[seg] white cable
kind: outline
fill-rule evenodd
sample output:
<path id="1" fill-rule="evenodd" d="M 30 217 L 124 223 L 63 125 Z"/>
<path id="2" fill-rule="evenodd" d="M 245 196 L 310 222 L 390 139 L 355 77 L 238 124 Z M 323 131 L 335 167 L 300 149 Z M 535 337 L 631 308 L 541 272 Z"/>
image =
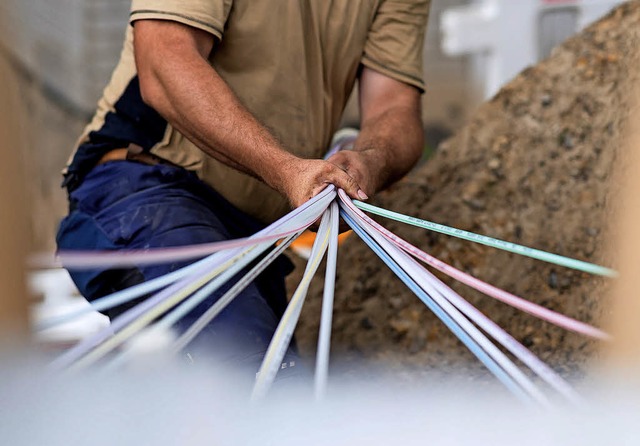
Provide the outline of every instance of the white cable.
<path id="1" fill-rule="evenodd" d="M 330 233 L 327 257 L 323 297 L 317 351 L 314 390 L 316 400 L 321 400 L 325 395 L 328 377 L 328 371 L 333 308 L 337 259 L 338 243 L 339 221 L 339 210 L 337 202 L 334 201 L 329 208 L 330 214 Z"/>
<path id="2" fill-rule="evenodd" d="M 283 252 L 287 249 L 290 245 L 300 234 L 300 232 L 291 236 L 276 247 L 250 271 L 244 276 L 203 314 L 175 341 L 171 351 L 175 354 L 188 345 L 226 306 L 245 288 L 272 262 Z"/>
<path id="3" fill-rule="evenodd" d="M 501 351 L 457 309 L 432 285 L 423 267 L 405 253 L 390 242 L 386 238 L 357 216 L 352 210 L 346 206 L 342 208 L 355 220 L 359 222 L 361 226 L 407 273 L 445 312 L 449 314 L 462 329 L 475 339 L 485 352 L 491 356 L 500 366 L 507 373 L 534 399 L 545 406 L 550 406 L 549 400 L 527 376 Z"/>
<path id="4" fill-rule="evenodd" d="M 302 279 L 291 300 L 278 326 L 270 343 L 256 378 L 252 394 L 252 400 L 260 400 L 265 396 L 274 381 L 290 342 L 302 308 L 311 280 L 317 269 L 327 247 L 329 236 L 329 212 L 325 211 Z"/>

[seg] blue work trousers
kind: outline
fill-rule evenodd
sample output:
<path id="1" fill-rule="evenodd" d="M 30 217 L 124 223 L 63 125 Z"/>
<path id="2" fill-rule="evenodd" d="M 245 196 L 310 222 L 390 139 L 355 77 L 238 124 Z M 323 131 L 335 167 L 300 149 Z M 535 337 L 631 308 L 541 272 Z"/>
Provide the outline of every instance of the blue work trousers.
<path id="1" fill-rule="evenodd" d="M 57 237 L 59 250 L 105 250 L 158 248 L 206 243 L 249 236 L 264 226 L 237 209 L 190 172 L 181 168 L 165 165 L 152 166 L 130 161 L 113 161 L 96 166 L 86 177 L 79 187 L 70 193 L 70 214 L 61 222 Z M 292 270 L 292 263 L 282 255 L 238 296 L 186 349 L 191 357 L 205 356 L 210 359 L 223 361 L 227 366 L 241 364 L 256 372 L 286 306 L 285 276 Z M 191 262 L 181 261 L 167 264 L 143 266 L 125 269 L 69 271 L 80 292 L 89 301 L 168 273 L 184 266 Z M 175 327 L 178 332 L 183 332 L 227 290 L 241 274 L 207 298 Z M 112 319 L 145 298 L 104 311 Z M 286 369 L 299 361 L 292 346 L 285 357 Z"/>

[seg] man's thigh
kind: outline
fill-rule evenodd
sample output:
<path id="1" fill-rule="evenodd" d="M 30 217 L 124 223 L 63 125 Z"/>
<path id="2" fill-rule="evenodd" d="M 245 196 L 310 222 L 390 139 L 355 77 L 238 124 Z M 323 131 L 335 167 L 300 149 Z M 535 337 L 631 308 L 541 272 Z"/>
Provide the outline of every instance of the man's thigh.
<path id="1" fill-rule="evenodd" d="M 79 195 L 86 201 L 76 203 L 76 208 L 61 224 L 58 236 L 59 249 L 141 249 L 206 243 L 229 239 L 229 233 L 220 219 L 206 201 L 193 193 L 188 181 L 163 182 L 160 177 L 157 185 L 149 182 L 149 166 L 133 167 L 124 190 L 110 191 L 111 197 L 104 197 L 101 190 L 92 191 L 84 190 Z M 251 355 L 264 352 L 279 320 L 253 282 L 216 319 L 195 342 L 194 348 L 201 350 L 218 350 L 232 344 L 237 355 Z M 90 300 L 162 275 L 185 266 L 189 262 L 174 262 L 167 264 L 147 266 L 136 269 L 108 271 L 70 272 L 85 297 Z M 229 288 L 231 284 L 227 284 L 214 293 L 178 324 L 178 330 L 183 331 Z M 97 187 L 106 182 L 113 185 L 103 177 L 100 182 L 91 177 L 84 188 Z M 107 314 L 113 318 L 135 303 L 112 310 Z M 144 175 L 144 188 L 136 187 L 136 174 Z M 121 166 L 113 170 L 121 177 Z M 107 169 L 103 169 L 102 175 L 113 174 Z M 97 200 L 102 206 L 93 206 Z M 283 279 L 274 277 L 275 282 Z"/>
<path id="2" fill-rule="evenodd" d="M 142 249 L 186 245 L 226 240 L 229 236 L 214 209 L 209 208 L 189 191 L 189 175 L 166 177 L 161 169 L 134 163 L 118 162 L 98 166 L 71 195 L 72 211 L 61 223 L 57 237 L 58 248 L 65 250 L 97 250 Z M 181 261 L 125 270 L 70 271 L 80 290 L 89 301 L 118 290 L 181 268 L 190 262 Z M 109 312 L 110 317 L 116 316 L 127 308 L 121 307 Z"/>

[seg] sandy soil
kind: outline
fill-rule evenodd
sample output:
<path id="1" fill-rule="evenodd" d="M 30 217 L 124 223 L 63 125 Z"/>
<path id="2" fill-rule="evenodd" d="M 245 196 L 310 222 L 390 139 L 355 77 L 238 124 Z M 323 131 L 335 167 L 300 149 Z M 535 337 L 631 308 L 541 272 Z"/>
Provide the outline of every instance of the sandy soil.
<path id="1" fill-rule="evenodd" d="M 640 1 L 626 4 L 555 50 L 549 59 L 524 71 L 477 111 L 466 127 L 440 146 L 433 158 L 395 187 L 376 198 L 375 204 L 411 215 L 592 262 L 613 264 L 607 252 L 607 221 L 611 221 L 612 174 L 630 105 L 629 85 L 638 81 L 637 69 L 629 61 L 639 45 L 634 33 L 640 24 Z M 470 354 L 360 240 L 352 236 L 340 251 L 332 344 L 340 359 L 366 358 L 402 371 L 479 367 Z M 385 226 L 435 256 L 490 283 L 572 317 L 601 326 L 606 308 L 607 280 L 380 219 Z M 559 371 L 580 373 L 588 359 L 597 357 L 597 344 L 536 319 L 455 283 L 454 288 Z M 314 284 L 296 336 L 303 353 L 311 355 L 315 348 L 322 283 L 319 278 Z"/>

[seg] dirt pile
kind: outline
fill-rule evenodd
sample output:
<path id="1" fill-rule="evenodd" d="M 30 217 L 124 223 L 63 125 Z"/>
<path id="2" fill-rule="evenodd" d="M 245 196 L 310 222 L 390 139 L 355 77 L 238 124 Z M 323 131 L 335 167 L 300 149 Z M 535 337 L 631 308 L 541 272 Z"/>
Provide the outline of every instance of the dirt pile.
<path id="1" fill-rule="evenodd" d="M 638 69 L 630 63 L 638 45 L 635 33 L 640 25 L 640 1 L 624 5 L 555 50 L 550 58 L 524 71 L 477 111 L 471 121 L 456 136 L 442 144 L 431 160 L 389 191 L 377 197 L 375 203 L 383 207 L 444 224 L 597 263 L 611 264 L 606 253 L 606 222 L 609 218 L 612 170 L 622 139 L 631 99 L 630 86 L 638 83 Z M 332 346 L 339 355 L 385 361 L 403 369 L 456 366 L 474 363 L 470 354 L 448 331 L 355 235 L 340 250 Z M 388 228 L 438 258 L 488 282 L 564 314 L 599 326 L 605 305 L 606 280 L 380 219 Z M 462 285 L 454 284 L 455 289 L 557 369 L 577 370 L 594 353 L 596 345 L 580 335 L 569 333 L 479 294 Z M 297 335 L 302 352 L 310 354 L 314 351 L 320 308 L 321 280 L 315 280 Z"/>

